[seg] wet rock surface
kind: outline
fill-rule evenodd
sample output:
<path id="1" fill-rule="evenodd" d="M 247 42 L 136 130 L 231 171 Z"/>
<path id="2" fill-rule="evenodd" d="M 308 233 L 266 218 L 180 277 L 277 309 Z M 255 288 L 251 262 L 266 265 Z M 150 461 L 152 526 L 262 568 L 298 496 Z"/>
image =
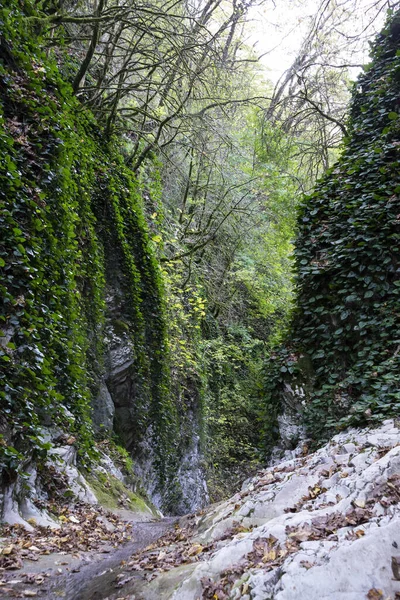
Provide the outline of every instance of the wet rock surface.
<path id="1" fill-rule="evenodd" d="M 120 598 L 120 591 L 127 583 L 123 568 L 128 558 L 140 551 L 155 541 L 174 525 L 175 518 L 166 518 L 159 521 L 133 524 L 131 532 L 132 541 L 106 557 L 98 555 L 92 557 L 92 561 L 82 567 L 75 573 L 67 574 L 57 580 L 52 580 L 41 596 L 47 600 L 51 600 L 56 597 L 66 598 L 70 600 L 94 600 L 106 597 L 115 590 Z"/>
<path id="2" fill-rule="evenodd" d="M 92 551 L 83 551 L 76 546 L 72 552 L 67 546 L 60 552 L 52 552 L 47 540 L 48 551 L 39 554 L 39 547 L 31 545 L 28 556 L 23 556 L 23 563 L 10 570 L 0 567 L 0 599 L 34 597 L 50 600 L 57 598 L 65 598 L 69 600 L 92 600 L 103 597 L 119 587 L 118 583 L 122 580 L 119 576 L 122 566 L 130 556 L 144 548 L 156 540 L 167 530 L 172 527 L 175 519 L 168 518 L 149 522 L 131 522 L 137 516 L 133 514 L 126 515 L 129 520 L 124 521 L 111 515 L 100 515 L 96 512 L 90 517 L 96 520 L 103 519 L 100 531 L 109 532 L 109 537 L 100 536 Z M 94 540 L 97 534 L 93 531 L 85 531 L 85 537 Z M 81 548 L 91 547 L 82 540 Z M 12 549 L 10 544 L 3 547 L 7 551 Z M 46 532 L 42 531 L 42 540 L 46 538 Z M 62 539 L 66 540 L 67 536 L 64 530 Z M 10 551 L 10 561 L 12 558 L 12 551 Z M 37 542 L 40 547 L 42 542 Z"/>

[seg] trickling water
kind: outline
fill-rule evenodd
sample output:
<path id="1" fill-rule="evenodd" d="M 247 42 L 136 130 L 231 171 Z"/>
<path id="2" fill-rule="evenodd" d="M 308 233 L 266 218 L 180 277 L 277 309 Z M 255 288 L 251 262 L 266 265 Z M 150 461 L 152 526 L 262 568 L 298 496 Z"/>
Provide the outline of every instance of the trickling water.
<path id="1" fill-rule="evenodd" d="M 85 565 L 78 573 L 72 573 L 51 582 L 42 597 L 46 600 L 53 600 L 57 598 L 64 598 L 68 600 L 101 600 L 107 598 L 117 597 L 121 595 L 115 585 L 118 576 L 123 570 L 122 562 L 128 560 L 135 553 L 145 548 L 163 535 L 176 522 L 177 518 L 166 518 L 159 521 L 135 523 L 132 530 L 133 541 L 127 544 L 102 560 Z M 129 586 L 124 586 L 124 597 L 129 591 Z"/>

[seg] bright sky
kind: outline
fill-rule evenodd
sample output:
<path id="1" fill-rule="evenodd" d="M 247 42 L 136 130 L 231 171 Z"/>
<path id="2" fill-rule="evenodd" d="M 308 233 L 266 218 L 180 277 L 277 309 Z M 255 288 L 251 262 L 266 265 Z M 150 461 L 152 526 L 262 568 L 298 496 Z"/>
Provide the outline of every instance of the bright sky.
<path id="1" fill-rule="evenodd" d="M 268 76 L 272 81 L 276 82 L 282 74 L 292 63 L 308 30 L 311 19 L 315 15 L 322 0 L 277 0 L 274 5 L 272 0 L 267 1 L 257 7 L 253 7 L 249 14 L 252 21 L 252 32 L 249 38 L 249 43 L 255 46 L 259 54 L 266 53 L 261 61 L 268 70 Z M 387 0 L 337 0 L 336 4 L 340 10 L 350 8 L 350 21 L 346 20 L 338 29 L 339 39 L 344 31 L 349 35 L 363 34 L 365 40 L 356 60 L 361 63 L 368 62 L 368 45 L 366 40 L 372 38 L 375 32 L 379 31 L 384 23 L 388 4 Z M 343 49 L 343 57 L 346 53 L 346 45 Z M 391 1 L 392 6 L 400 3 Z M 356 76 L 357 72 L 351 74 Z"/>

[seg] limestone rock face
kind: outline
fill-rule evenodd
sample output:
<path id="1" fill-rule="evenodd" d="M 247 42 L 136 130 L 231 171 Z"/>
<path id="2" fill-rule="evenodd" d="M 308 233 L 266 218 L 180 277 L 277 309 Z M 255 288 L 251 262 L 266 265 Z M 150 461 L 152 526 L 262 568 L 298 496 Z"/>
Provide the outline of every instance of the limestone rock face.
<path id="1" fill-rule="evenodd" d="M 50 513 L 43 509 L 38 508 L 36 500 L 48 500 L 47 495 L 37 471 L 35 463 L 31 462 L 24 469 L 28 477 L 22 478 L 18 477 L 15 481 L 5 488 L 0 496 L 0 520 L 11 525 L 16 524 L 23 525 L 28 531 L 33 529 L 29 522 L 33 518 L 38 525 L 45 527 L 58 528 L 59 524 Z M 90 504 L 97 504 L 97 499 L 83 476 L 79 471 L 76 464 L 77 451 L 71 444 L 61 446 L 53 446 L 49 452 L 50 458 L 47 465 L 55 475 L 62 477 L 69 492 L 74 499 Z M 59 434 L 57 430 L 49 430 L 43 429 L 42 434 L 44 439 L 50 441 Z"/>
<path id="2" fill-rule="evenodd" d="M 288 412 L 284 413 L 278 416 L 278 422 L 279 428 L 280 440 L 285 449 L 289 450 L 293 450 L 297 447 L 300 440 L 304 438 L 305 434 L 304 428 L 298 424 L 298 415 L 292 415 Z"/>
<path id="3" fill-rule="evenodd" d="M 97 430 L 102 432 L 105 434 L 112 432 L 115 411 L 115 407 L 112 398 L 105 382 L 101 382 L 99 392 L 93 403 L 93 407 L 92 418 L 94 426 Z"/>
<path id="4" fill-rule="evenodd" d="M 209 501 L 208 493 L 200 450 L 200 441 L 199 436 L 195 434 L 190 444 L 185 450 L 181 460 L 177 476 L 182 492 L 182 499 L 176 507 L 178 514 L 183 514 L 193 512 L 206 505 Z"/>
<path id="5" fill-rule="evenodd" d="M 396 562 L 400 549 L 400 423 L 388 420 L 375 430 L 351 429 L 334 437 L 331 442 L 312 454 L 289 459 L 265 469 L 247 482 L 243 489 L 229 500 L 213 506 L 203 514 L 193 517 L 190 544 L 201 549 L 190 568 L 181 566 L 158 575 L 154 580 L 141 588 L 139 598 L 187 600 L 217 596 L 234 600 L 358 600 L 377 597 L 394 600 L 396 593 L 400 593 L 400 582 L 392 569 L 392 559 Z"/>
<path id="6" fill-rule="evenodd" d="M 120 269 L 117 263 L 113 266 L 113 277 L 106 296 L 108 314 L 107 319 L 105 346 L 106 350 L 105 363 L 106 367 L 105 382 L 101 384 L 100 391 L 93 412 L 97 428 L 113 428 L 132 457 L 136 476 L 140 479 L 143 487 L 154 505 L 161 510 L 167 505 L 168 510 L 176 514 L 183 514 L 201 509 L 209 502 L 199 438 L 199 401 L 196 389 L 187 397 L 179 398 L 179 389 L 171 391 L 185 407 L 184 415 L 180 415 L 179 434 L 177 442 L 179 446 L 179 461 L 174 478 L 177 485 L 170 498 L 166 489 L 161 494 L 157 471 L 156 441 L 151 422 L 148 417 L 151 411 L 149 392 L 142 383 L 135 364 L 135 349 L 129 331 L 129 321 L 123 319 L 126 300 L 118 276 Z"/>

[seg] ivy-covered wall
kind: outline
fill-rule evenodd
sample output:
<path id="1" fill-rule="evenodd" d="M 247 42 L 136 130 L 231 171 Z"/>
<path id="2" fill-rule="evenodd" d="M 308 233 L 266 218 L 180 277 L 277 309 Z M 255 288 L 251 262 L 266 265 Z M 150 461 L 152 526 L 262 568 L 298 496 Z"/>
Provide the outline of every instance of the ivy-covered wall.
<path id="1" fill-rule="evenodd" d="M 88 464 L 95 454 L 91 418 L 91 404 L 104 371 L 105 291 L 107 284 L 108 254 L 116 256 L 121 272 L 120 281 L 126 301 L 126 327 L 133 349 L 133 368 L 137 382 L 136 401 L 147 404 L 140 434 L 151 434 L 159 483 L 162 489 L 176 470 L 176 410 L 169 393 L 168 354 L 162 282 L 159 267 L 150 243 L 142 209 L 140 188 L 131 171 L 127 169 L 114 141 L 102 138 L 100 129 L 90 113 L 73 97 L 70 86 L 63 82 L 55 63 L 40 51 L 40 38 L 31 18 L 35 13 L 35 1 L 0 3 L 0 153 L 1 157 L 0 188 L 0 289 L 3 307 L 0 317 L 0 434 L 0 455 L 3 485 L 9 483 L 24 466 L 24 461 L 44 457 L 49 446 L 41 435 L 41 426 L 57 425 L 76 436 L 81 461 Z"/>
<path id="2" fill-rule="evenodd" d="M 380 420 L 391 414 L 398 414 L 400 406 L 400 127 L 400 13 L 393 15 L 373 46 L 371 60 L 354 88 L 348 138 L 341 158 L 317 185 L 314 192 L 303 200 L 298 223 L 298 235 L 296 244 L 297 304 L 287 348 L 276 354 L 271 361 L 274 369 L 272 398 L 281 384 L 299 376 L 313 385 L 306 399 L 304 409 L 309 431 L 315 438 L 324 437 L 334 428 Z M 304 372 L 301 362 L 306 363 L 308 372 Z"/>

